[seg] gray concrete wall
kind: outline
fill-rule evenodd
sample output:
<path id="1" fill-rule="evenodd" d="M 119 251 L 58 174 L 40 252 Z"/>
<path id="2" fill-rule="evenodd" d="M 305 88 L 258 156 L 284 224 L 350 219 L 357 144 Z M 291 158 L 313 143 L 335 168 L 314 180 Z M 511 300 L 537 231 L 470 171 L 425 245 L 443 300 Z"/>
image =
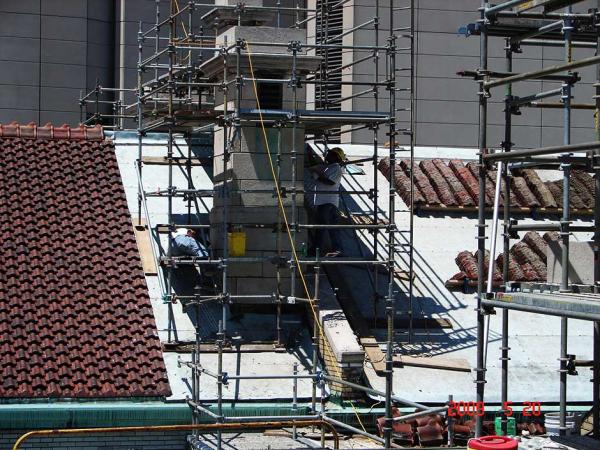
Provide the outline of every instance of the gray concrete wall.
<path id="1" fill-rule="evenodd" d="M 65 123 L 76 125 L 79 121 L 78 101 L 81 90 L 92 90 L 98 77 L 107 85 L 112 85 L 113 24 L 114 2 L 102 0 L 0 0 L 0 124 L 16 120 L 22 123 L 32 121 L 42 124 L 49 122 L 59 125 Z"/>
<path id="2" fill-rule="evenodd" d="M 459 27 L 477 20 L 479 0 L 417 0 L 416 26 L 417 34 L 416 140 L 418 145 L 470 147 L 477 146 L 478 101 L 476 84 L 471 80 L 458 77 L 455 72 L 465 69 L 476 69 L 479 65 L 479 38 L 475 36 L 467 38 L 458 34 Z M 553 145 L 562 143 L 562 112 L 558 110 L 524 109 L 522 116 L 513 116 L 513 141 L 517 146 L 526 147 Z M 514 71 L 526 71 L 560 63 L 563 57 L 563 50 L 559 48 L 524 47 L 523 54 L 514 56 Z M 498 146 L 503 139 L 503 89 L 496 89 L 489 103 L 489 146 Z M 572 142 L 593 140 L 593 111 L 573 111 Z M 584 81 L 574 88 L 575 102 L 592 102 L 594 76 L 593 67 L 579 71 Z M 505 70 L 503 38 L 490 38 L 490 70 Z M 372 18 L 375 13 L 374 2 L 367 0 L 354 0 L 353 22 L 355 26 Z M 555 87 L 557 83 L 528 82 L 515 85 L 515 95 L 524 95 Z M 357 66 L 354 72 L 354 80 L 373 80 L 374 64 L 370 61 Z M 374 44 L 374 34 L 371 26 L 354 34 L 354 44 Z M 389 13 L 382 7 L 379 45 L 384 45 L 389 27 Z M 353 100 L 352 107 L 356 110 L 373 108 L 374 103 L 372 95 Z M 364 131 L 353 134 L 352 139 L 355 143 L 372 143 L 372 132 Z M 396 12 L 394 28 L 410 24 L 406 13 Z M 586 1 L 574 6 L 574 11 L 583 12 L 596 5 L 597 1 Z M 593 50 L 575 50 L 574 59 L 593 55 Z M 399 72 L 398 87 L 408 87 L 408 79 Z M 380 94 L 382 108 L 388 108 L 387 91 Z M 399 94 L 397 107 L 408 106 L 403 100 L 407 96 Z M 405 56 L 399 55 L 397 67 L 402 67 L 407 61 Z M 407 40 L 398 39 L 398 47 L 406 46 Z M 409 117 L 406 113 L 398 112 L 398 120 Z M 355 59 L 365 56 L 366 52 L 355 52 Z M 384 58 L 380 64 L 380 73 L 384 76 Z M 365 87 L 355 87 L 355 93 Z M 381 139 L 388 140 L 382 134 Z"/>

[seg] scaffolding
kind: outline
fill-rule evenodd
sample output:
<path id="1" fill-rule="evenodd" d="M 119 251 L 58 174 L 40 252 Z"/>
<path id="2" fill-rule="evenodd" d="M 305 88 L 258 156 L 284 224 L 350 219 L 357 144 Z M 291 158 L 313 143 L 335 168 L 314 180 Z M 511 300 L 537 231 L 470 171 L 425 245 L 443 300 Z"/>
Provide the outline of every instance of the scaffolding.
<path id="1" fill-rule="evenodd" d="M 598 163 L 600 144 L 600 17 L 598 9 L 582 13 L 573 13 L 572 5 L 579 2 L 566 0 L 510 0 L 494 6 L 482 0 L 479 21 L 466 27 L 468 34 L 478 35 L 480 40 L 480 65 L 477 71 L 463 74 L 474 77 L 478 84 L 479 108 L 479 173 L 478 268 L 480 274 L 477 287 L 477 341 L 476 400 L 483 403 L 486 378 L 486 354 L 489 317 L 494 308 L 502 308 L 501 379 L 502 428 L 505 435 L 507 430 L 506 406 L 508 401 L 509 345 L 509 309 L 562 317 L 559 361 L 560 395 L 560 435 L 567 433 L 567 375 L 573 371 L 573 356 L 567 353 L 568 318 L 588 320 L 594 322 L 593 401 L 593 436 L 600 439 L 600 297 L 599 293 L 600 271 L 600 167 Z M 562 171 L 563 198 L 561 219 L 557 222 L 518 225 L 509 200 L 511 193 L 511 170 L 533 168 Z M 515 283 L 509 281 L 510 240 L 517 231 L 556 231 L 560 232 L 561 284 L 537 283 Z M 512 142 L 513 116 L 528 108 L 561 108 L 563 112 L 563 142 L 559 145 L 529 149 L 519 148 Z M 487 173 L 498 163 L 490 243 L 490 263 L 496 259 L 496 233 L 500 210 L 499 201 L 503 197 L 503 281 L 506 293 L 492 292 L 493 263 L 489 264 L 487 286 L 484 278 L 486 243 L 485 189 Z M 570 214 L 570 177 L 574 168 L 594 174 L 595 197 L 593 226 L 573 226 Z M 593 232 L 594 284 L 578 285 L 571 282 L 569 276 L 571 234 L 577 231 Z M 524 52 L 525 48 L 564 47 L 564 64 L 521 73 L 513 73 L 513 54 Z M 494 151 L 488 144 L 488 101 L 494 88 L 506 87 L 504 102 L 504 133 L 501 151 Z M 596 142 L 573 144 L 571 137 L 571 114 L 574 109 L 595 110 Z M 576 104 L 572 102 L 574 87 L 582 80 L 576 69 L 596 65 L 595 97 L 593 103 Z M 489 40 L 493 37 L 505 38 L 505 71 L 489 68 Z M 559 84 L 555 88 L 525 96 L 513 95 L 513 84 L 533 80 Z M 573 59 L 573 48 L 590 49 L 596 55 L 577 60 Z M 482 435 L 483 417 L 477 417 L 476 436 Z M 553 97 L 561 97 L 558 103 L 541 101 Z"/>
<path id="2" fill-rule="evenodd" d="M 173 307 L 178 301 L 200 318 L 202 304 L 217 302 L 222 307 L 216 338 L 217 368 L 206 367 L 201 361 L 201 320 L 197 320 L 191 361 L 178 360 L 192 372 L 190 405 L 195 425 L 208 416 L 215 424 L 231 422 L 322 420 L 350 432 L 364 435 L 390 449 L 393 439 L 392 423 L 447 410 L 447 405 L 436 409 L 399 397 L 393 394 L 393 355 L 396 331 L 394 323 L 399 253 L 407 253 L 405 296 L 408 300 L 408 341 L 413 337 L 413 224 L 414 182 L 411 170 L 410 220 L 408 229 L 399 229 L 396 223 L 396 188 L 392 176 L 388 193 L 378 193 L 378 164 L 381 136 L 388 140 L 391 174 L 395 171 L 398 151 L 406 152 L 414 166 L 415 48 L 415 0 L 374 0 L 371 19 L 350 28 L 343 26 L 344 9 L 357 6 L 345 0 L 277 1 L 276 6 L 250 6 L 242 2 L 216 6 L 208 3 L 171 1 L 166 15 L 156 0 L 155 25 L 138 31 L 138 65 L 135 103 L 125 104 L 123 98 L 130 89 L 108 89 L 100 86 L 81 98 L 82 116 L 89 123 L 113 121 L 115 129 L 123 129 L 127 120 L 136 118 L 138 137 L 138 199 L 137 222 L 158 236 L 152 248 L 160 268 L 159 283 L 168 312 L 168 342 L 179 342 Z M 341 373 L 323 362 L 331 351 L 319 318 L 319 287 L 323 268 L 344 265 L 366 267 L 372 280 L 387 275 L 387 292 L 376 292 L 373 301 L 384 298 L 387 329 L 385 357 L 385 391 L 380 391 L 343 379 Z M 298 129 L 326 148 L 359 130 L 369 130 L 373 137 L 373 155 L 360 161 L 375 165 L 372 189 L 345 190 L 344 195 L 368 197 L 374 204 L 369 219 L 348 224 L 318 225 L 304 222 L 300 197 L 305 193 L 294 169 L 305 141 L 295 142 Z M 305 304 L 313 324 L 311 368 L 308 375 L 298 374 L 296 366 L 290 375 L 230 375 L 223 370 L 223 353 L 232 342 L 227 330 L 228 306 L 242 301 L 273 305 L 277 342 L 281 346 L 281 315 L 284 304 Z M 275 227 L 277 280 L 285 269 L 290 273 L 289 291 L 279 285 L 275 291 L 231 294 L 229 273 L 233 264 L 262 264 L 275 258 L 230 255 L 228 233 L 231 229 L 230 200 L 234 194 L 271 194 L 279 210 L 277 224 L 264 223 L 244 224 L 245 229 Z M 213 165 L 213 158 L 201 158 L 176 144 L 179 135 L 189 140 L 200 133 L 222 132 L 222 148 L 213 150 L 226 174 L 233 149 L 240 140 L 242 127 L 249 125 L 260 127 L 273 174 L 273 189 L 242 189 L 228 186 L 227 180 L 211 189 L 196 189 L 192 181 L 193 167 Z M 304 378 L 312 382 L 312 398 L 309 414 L 284 416 L 228 417 L 224 414 L 223 388 L 229 381 L 242 379 L 293 380 L 293 406 L 297 406 L 297 382 Z M 332 383 L 385 399 L 385 424 L 382 437 L 329 417 L 325 401 L 326 383 Z M 314 257 L 301 254 L 297 235 L 303 231 L 336 228 L 371 234 L 370 254 L 361 258 L 330 258 L 321 256 L 318 248 Z M 226 26 L 257 25 L 269 22 L 296 29 L 313 28 L 312 40 L 283 42 L 248 41 L 242 38 L 218 43 L 219 32 Z M 210 253 L 207 258 L 173 256 L 170 234 L 179 227 L 198 230 Z M 192 295 L 177 295 L 173 289 L 173 269 L 186 265 L 212 274 L 210 286 L 199 286 Z M 212 223 L 203 223 L 198 214 L 198 199 L 218 199 L 222 203 L 220 256 L 213 249 L 208 235 Z M 253 62 L 268 58 L 263 54 L 274 51 L 287 52 L 285 63 L 291 68 L 285 76 L 269 76 L 254 69 Z M 261 106 L 257 84 L 271 86 L 289 93 L 291 108 Z M 167 189 L 157 191 L 145 190 L 144 165 L 157 164 L 167 165 Z M 153 131 L 167 135 L 167 155 L 159 160 L 144 153 L 144 137 Z M 216 409 L 202 402 L 200 376 L 214 379 L 218 388 Z M 147 202 L 151 198 L 165 199 L 167 223 L 152 224 Z M 349 79 L 342 73 L 360 65 L 373 64 L 374 78 L 364 81 Z M 300 90 L 308 86 L 314 94 L 314 108 L 298 108 Z M 393 418 L 392 408 L 395 403 L 419 409 L 419 413 Z M 256 108 L 243 107 L 242 92 L 247 85 L 253 86 Z M 347 102 L 357 99 L 373 99 L 368 111 L 352 111 Z M 112 114 L 101 113 L 102 94 L 119 94 L 119 100 L 112 98 Z M 175 169 L 184 171 L 189 184 L 183 189 L 173 186 Z M 372 43 L 355 44 L 353 34 L 372 29 Z M 286 157 L 292 162 L 291 180 L 285 183 L 279 176 Z M 184 220 L 174 218 L 175 201 L 184 201 L 187 212 Z M 289 152 L 283 153 L 281 135 L 291 130 L 292 141 Z M 275 150 L 269 148 L 268 130 L 276 130 Z M 388 218 L 381 211 L 380 202 L 387 201 Z M 222 448 L 221 430 L 217 430 L 217 448 Z M 396 100 L 399 93 L 407 93 L 407 100 Z M 282 244 L 288 238 L 290 249 Z"/>

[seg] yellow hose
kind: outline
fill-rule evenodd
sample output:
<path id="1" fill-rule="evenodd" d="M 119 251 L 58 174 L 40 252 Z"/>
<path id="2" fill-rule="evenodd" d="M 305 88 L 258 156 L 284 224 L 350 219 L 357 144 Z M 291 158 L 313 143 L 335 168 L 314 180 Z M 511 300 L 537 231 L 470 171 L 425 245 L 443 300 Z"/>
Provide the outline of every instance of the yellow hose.
<path id="1" fill-rule="evenodd" d="M 112 427 L 93 428 L 59 429 L 37 430 L 28 432 L 20 436 L 13 446 L 13 450 L 18 450 L 25 441 L 33 437 L 44 437 L 60 435 L 70 435 L 104 433 L 150 432 L 169 431 L 190 431 L 197 430 L 201 431 L 243 429 L 253 428 L 256 429 L 268 429 L 281 428 L 293 425 L 299 427 L 305 427 L 314 426 L 327 427 L 332 433 L 334 440 L 334 449 L 339 449 L 339 435 L 333 426 L 328 422 L 321 420 L 302 420 L 304 421 L 274 422 L 249 422 L 206 424 L 172 425 L 150 426 Z"/>

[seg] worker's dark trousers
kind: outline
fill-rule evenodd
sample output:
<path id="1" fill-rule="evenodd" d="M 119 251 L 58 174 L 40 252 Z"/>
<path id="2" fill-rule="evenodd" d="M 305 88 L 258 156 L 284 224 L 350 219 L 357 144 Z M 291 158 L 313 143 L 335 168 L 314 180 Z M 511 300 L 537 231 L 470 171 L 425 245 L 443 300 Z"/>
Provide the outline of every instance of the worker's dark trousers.
<path id="1" fill-rule="evenodd" d="M 318 229 L 316 235 L 316 243 L 320 250 L 320 253 L 323 254 L 330 250 L 343 251 L 340 233 L 341 229 Z M 316 206 L 316 222 L 320 225 L 335 225 L 339 223 L 339 215 L 338 208 L 334 205 L 330 203 Z M 327 249 L 327 241 L 328 237 L 332 247 L 331 249 Z"/>

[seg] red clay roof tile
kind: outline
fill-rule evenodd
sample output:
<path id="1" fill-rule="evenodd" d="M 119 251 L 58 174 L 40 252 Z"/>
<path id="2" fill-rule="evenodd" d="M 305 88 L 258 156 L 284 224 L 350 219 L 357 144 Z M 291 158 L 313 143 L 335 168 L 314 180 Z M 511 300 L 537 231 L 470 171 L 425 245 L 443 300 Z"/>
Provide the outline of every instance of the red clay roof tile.
<path id="1" fill-rule="evenodd" d="M 558 233 L 546 233 L 543 237 L 535 232 L 531 231 L 526 233 L 522 240 L 514 244 L 510 250 L 509 273 L 509 281 L 532 281 L 545 282 L 547 275 L 546 251 L 549 241 L 558 239 Z M 458 287 L 468 282 L 472 284 L 477 281 L 479 276 L 477 258 L 477 252 L 461 251 L 454 260 L 461 271 L 446 282 L 447 287 Z M 497 283 L 502 280 L 503 260 L 503 252 L 497 256 L 494 266 L 494 273 L 493 280 Z M 489 252 L 486 251 L 484 267 L 485 271 L 484 276 L 486 280 L 489 261 Z"/>
<path id="2" fill-rule="evenodd" d="M 0 145 L 4 163 L 0 168 L 1 191 L 0 198 L 0 257 L 5 263 L 0 275 L 0 365 L 1 369 L 0 397 L 15 398 L 129 397 L 134 396 L 163 397 L 171 394 L 144 277 L 142 272 L 114 150 L 110 142 L 82 140 L 90 135 L 89 130 L 9 124 L 0 126 Z M 42 135 L 55 140 L 41 140 Z M 70 140 L 56 140 L 68 136 Z M 100 133 L 92 138 L 101 139 Z"/>
<path id="3" fill-rule="evenodd" d="M 459 208 L 464 211 L 476 211 L 478 204 L 479 193 L 478 170 L 477 164 L 473 162 L 465 163 L 455 159 L 447 163 L 439 159 L 416 161 L 414 167 L 414 201 L 417 208 L 430 207 L 438 207 Z M 510 202 L 512 207 L 520 208 L 525 212 L 533 212 L 558 213 L 557 209 L 562 207 L 562 181 L 543 182 L 534 169 L 513 170 L 511 185 Z M 594 181 L 588 173 L 574 170 L 571 177 L 571 204 L 572 214 L 587 213 L 594 205 Z M 394 177 L 398 193 L 406 204 L 410 204 L 410 175 L 411 169 L 409 160 L 402 160 L 397 163 Z M 486 207 L 493 207 L 497 172 L 493 170 L 487 170 L 485 191 Z M 389 181 L 391 174 L 389 158 L 383 158 L 378 165 L 379 170 Z M 501 185 L 500 205 L 504 205 L 504 189 Z"/>

